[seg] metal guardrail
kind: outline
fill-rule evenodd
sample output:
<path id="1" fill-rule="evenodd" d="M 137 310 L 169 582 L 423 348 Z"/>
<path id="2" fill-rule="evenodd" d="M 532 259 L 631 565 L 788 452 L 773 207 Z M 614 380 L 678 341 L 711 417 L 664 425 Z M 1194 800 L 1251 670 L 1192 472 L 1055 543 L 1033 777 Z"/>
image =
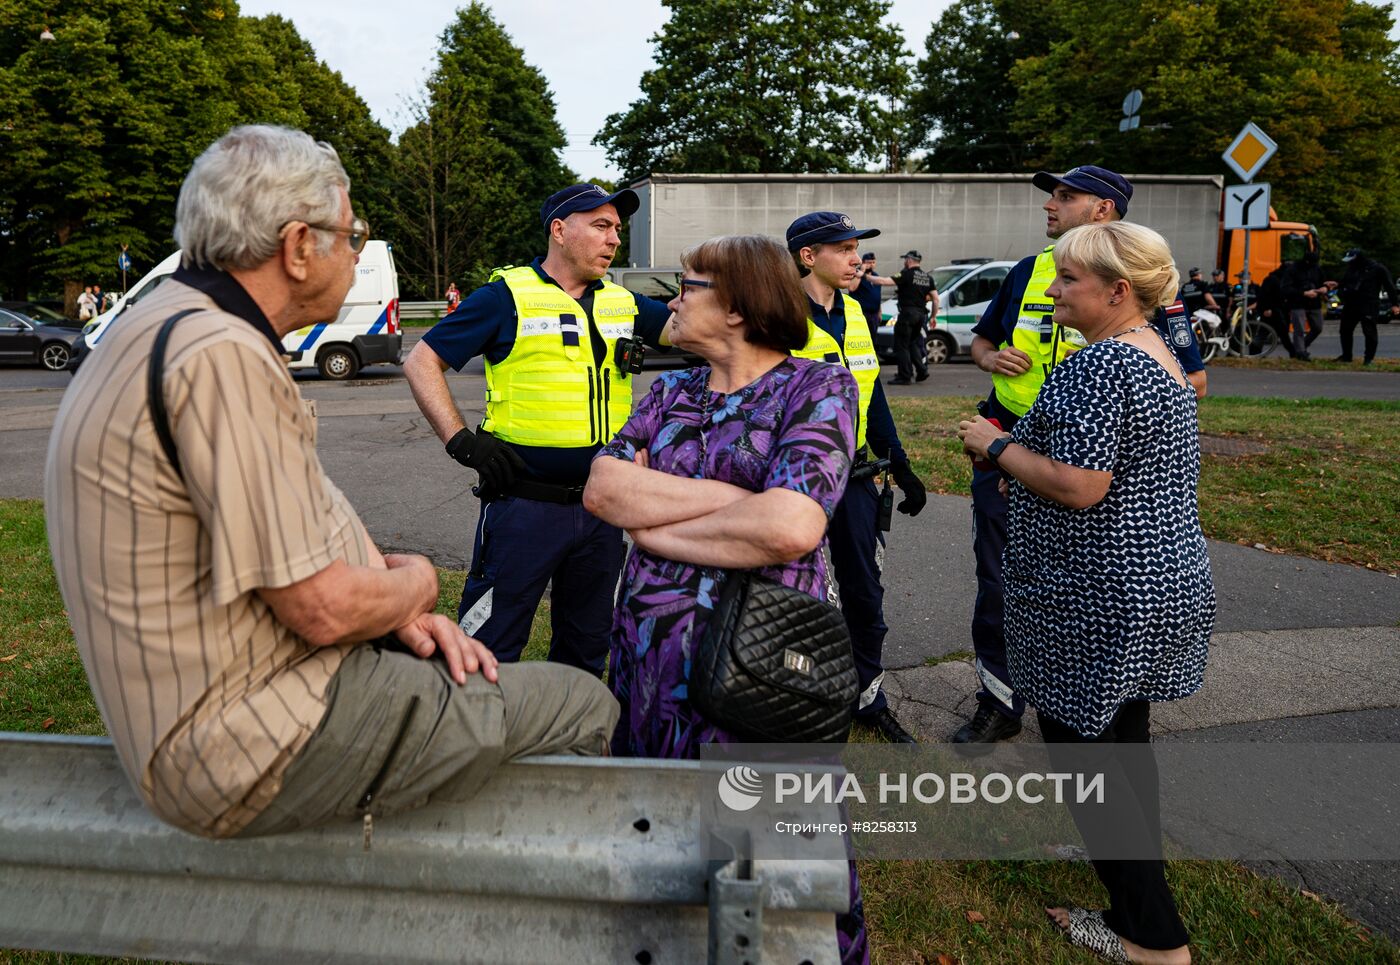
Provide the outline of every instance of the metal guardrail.
<path id="1" fill-rule="evenodd" d="M 421 301 L 419 302 L 400 302 L 399 309 L 400 319 L 419 319 L 439 317 L 447 313 L 447 301 Z"/>
<path id="2" fill-rule="evenodd" d="M 368 850 L 361 821 L 350 820 L 309 831 L 260 839 L 209 841 L 161 824 L 147 811 L 127 780 L 107 739 L 0 733 L 0 947 L 230 963 L 337 962 L 568 963 L 774 962 L 823 964 L 837 962 L 834 915 L 848 906 L 848 867 L 844 861 L 749 861 L 739 845 L 731 862 L 711 864 L 701 830 L 701 790 L 723 770 L 703 763 L 550 757 L 507 764 L 469 803 L 435 805 L 376 821 Z"/>

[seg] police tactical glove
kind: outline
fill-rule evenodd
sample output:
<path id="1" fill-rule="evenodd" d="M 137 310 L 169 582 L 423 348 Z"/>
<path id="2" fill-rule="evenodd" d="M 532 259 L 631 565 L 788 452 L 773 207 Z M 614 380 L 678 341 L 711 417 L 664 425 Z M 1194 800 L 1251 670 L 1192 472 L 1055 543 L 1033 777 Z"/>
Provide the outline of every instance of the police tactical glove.
<path id="1" fill-rule="evenodd" d="M 512 448 L 485 431 L 474 433 L 463 427 L 446 445 L 446 452 L 458 462 L 478 472 L 482 489 L 498 494 L 508 491 L 525 469 L 524 462 Z"/>
<path id="2" fill-rule="evenodd" d="M 914 472 L 908 462 L 897 462 L 892 465 L 891 472 L 904 497 L 896 507 L 898 511 L 912 517 L 917 516 L 927 503 L 927 495 L 925 486 Z"/>

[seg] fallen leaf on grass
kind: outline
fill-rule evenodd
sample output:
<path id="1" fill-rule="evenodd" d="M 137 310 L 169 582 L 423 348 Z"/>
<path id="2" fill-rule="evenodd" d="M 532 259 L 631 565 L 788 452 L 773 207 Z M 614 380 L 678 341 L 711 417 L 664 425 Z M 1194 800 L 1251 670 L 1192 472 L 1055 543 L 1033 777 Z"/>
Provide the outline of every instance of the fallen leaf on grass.
<path id="1" fill-rule="evenodd" d="M 1307 890 L 1301 890 L 1301 894 L 1305 897 L 1319 902 L 1323 899 L 1317 894 Z"/>
<path id="2" fill-rule="evenodd" d="M 969 910 L 965 912 L 967 920 L 971 923 L 980 923 L 985 921 L 985 916 L 979 912 L 974 910 Z"/>
<path id="3" fill-rule="evenodd" d="M 940 953 L 937 957 L 937 965 L 958 965 L 957 960 L 946 954 Z"/>
<path id="4" fill-rule="evenodd" d="M 1255 909 L 1251 908 L 1247 908 L 1246 910 L 1249 915 L 1254 918 L 1258 919 L 1260 916 L 1259 912 Z"/>
<path id="5" fill-rule="evenodd" d="M 42 722 L 41 727 L 42 729 L 46 730 L 53 726 L 55 722 L 55 717 L 48 717 Z"/>
<path id="6" fill-rule="evenodd" d="M 11 661 L 17 658 L 18 654 L 10 654 L 0 658 L 0 663 L 3 663 Z"/>

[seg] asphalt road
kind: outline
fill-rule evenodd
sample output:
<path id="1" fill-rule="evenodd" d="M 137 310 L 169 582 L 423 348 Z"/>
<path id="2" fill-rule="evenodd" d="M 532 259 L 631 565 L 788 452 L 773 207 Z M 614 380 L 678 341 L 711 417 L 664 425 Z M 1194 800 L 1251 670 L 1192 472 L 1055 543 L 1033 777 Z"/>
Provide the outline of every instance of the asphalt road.
<path id="1" fill-rule="evenodd" d="M 1394 401 L 1400 400 L 1400 374 L 1364 370 L 1359 364 L 1354 371 L 1274 371 L 1215 367 L 1208 368 L 1210 394 L 1220 396 L 1311 398 L 1345 398 Z M 930 368 L 931 379 L 911 387 L 887 387 L 890 396 L 957 395 L 981 395 L 987 391 L 988 377 L 974 366 L 966 356 L 945 364 Z M 70 376 L 33 367 L 0 367 L 0 393 L 8 389 L 65 388 Z M 1313 347 L 1316 358 L 1332 359 L 1341 352 L 1335 321 L 1330 323 Z M 1400 324 L 1380 325 L 1380 356 L 1400 358 Z M 401 371 L 395 366 L 382 365 L 366 368 L 352 385 L 382 379 L 402 379 Z M 655 371 L 685 364 L 679 357 L 652 354 L 646 370 Z M 404 338 L 404 352 L 408 352 L 426 329 L 408 329 Z M 305 385 L 322 384 L 312 369 L 296 373 L 297 380 Z M 481 374 L 482 364 L 478 359 L 466 367 L 464 375 Z M 886 365 L 883 374 L 886 379 L 894 375 L 894 366 Z M 1359 332 L 1355 352 L 1360 352 Z"/>

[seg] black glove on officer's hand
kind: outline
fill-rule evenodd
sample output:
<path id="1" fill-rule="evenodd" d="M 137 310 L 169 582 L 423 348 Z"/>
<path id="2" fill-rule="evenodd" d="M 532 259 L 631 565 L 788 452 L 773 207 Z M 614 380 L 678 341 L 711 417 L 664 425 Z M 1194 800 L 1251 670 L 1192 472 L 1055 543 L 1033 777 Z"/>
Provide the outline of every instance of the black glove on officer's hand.
<path id="1" fill-rule="evenodd" d="M 451 438 L 445 447 L 448 454 L 461 464 L 477 471 L 480 477 L 481 489 L 498 494 L 507 491 L 525 469 L 524 462 L 512 448 L 485 431 L 474 433 L 464 427 Z"/>
<path id="2" fill-rule="evenodd" d="M 893 463 L 890 471 L 895 481 L 905 496 L 896 507 L 898 511 L 912 517 L 917 516 L 927 503 L 927 495 L 925 486 L 914 472 L 908 462 Z"/>

